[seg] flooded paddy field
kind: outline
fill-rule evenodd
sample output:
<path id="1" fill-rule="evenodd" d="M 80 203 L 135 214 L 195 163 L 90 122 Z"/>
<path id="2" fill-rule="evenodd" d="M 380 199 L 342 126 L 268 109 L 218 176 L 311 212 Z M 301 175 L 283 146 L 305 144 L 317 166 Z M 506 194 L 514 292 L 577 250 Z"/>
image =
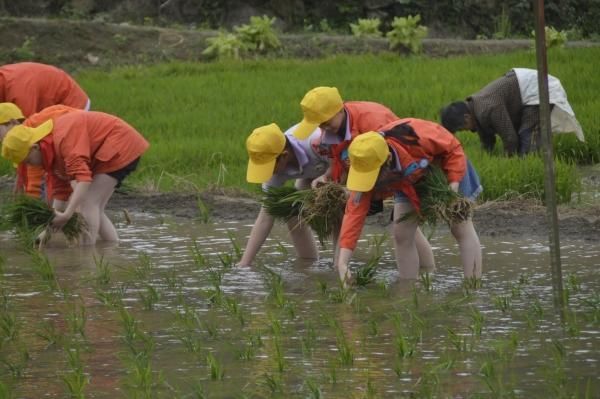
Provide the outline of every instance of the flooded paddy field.
<path id="1" fill-rule="evenodd" d="M 117 224 L 122 241 L 119 245 L 83 249 L 68 247 L 59 239 L 39 254 L 27 252 L 11 233 L 0 234 L 2 269 L 0 300 L 0 363 L 1 397 L 30 398 L 88 397 L 93 398 L 258 398 L 262 397 L 337 398 L 499 398 L 510 397 L 595 398 L 600 390 L 600 247 L 597 240 L 562 239 L 561 251 L 567 307 L 562 314 L 554 310 L 547 244 L 543 238 L 483 236 L 484 276 L 481 288 L 464 283 L 455 242 L 442 228 L 432 236 L 438 271 L 415 282 L 398 281 L 390 240 L 384 242 L 375 281 L 365 287 L 344 289 L 338 285 L 330 247 L 322 251 L 322 260 L 312 263 L 297 262 L 282 226 L 277 227 L 261 252 L 261 265 L 251 268 L 234 267 L 252 223 L 228 221 L 203 223 L 195 219 L 132 213 L 133 225 Z M 364 233 L 353 267 L 369 261 L 373 240 L 385 230 L 370 225 Z"/>

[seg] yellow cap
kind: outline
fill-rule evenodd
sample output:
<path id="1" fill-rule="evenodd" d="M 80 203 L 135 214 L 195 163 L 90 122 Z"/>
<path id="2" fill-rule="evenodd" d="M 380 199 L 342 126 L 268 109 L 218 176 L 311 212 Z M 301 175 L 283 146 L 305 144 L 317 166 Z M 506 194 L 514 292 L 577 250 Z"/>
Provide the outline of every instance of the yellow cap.
<path id="1" fill-rule="evenodd" d="M 336 87 L 318 87 L 311 90 L 305 95 L 300 104 L 303 112 L 303 119 L 294 131 L 294 136 L 300 139 L 305 139 L 321 124 L 333 118 L 343 107 L 343 101 Z"/>
<path id="2" fill-rule="evenodd" d="M 376 132 L 369 132 L 357 136 L 350 145 L 348 150 L 350 165 L 349 173 L 347 181 L 347 188 L 352 191 L 367 192 L 373 189 L 375 184 L 381 167 L 388 158 L 390 151 L 388 146 L 385 140 L 381 134 Z"/>
<path id="3" fill-rule="evenodd" d="M 49 134 L 53 128 L 53 120 L 49 120 L 35 128 L 19 125 L 12 128 L 8 131 L 2 142 L 1 156 L 12 162 L 15 167 L 27 157 L 32 146 Z"/>
<path id="4" fill-rule="evenodd" d="M 15 120 L 25 119 L 25 118 L 20 108 L 16 104 L 8 102 L 3 102 L 5 103 L 0 103 L 0 124 L 4 124 L 14 119 Z"/>
<path id="5" fill-rule="evenodd" d="M 277 157 L 282 153 L 285 148 L 286 142 L 285 136 L 279 127 L 274 123 L 254 129 L 247 139 L 246 146 L 249 158 L 247 173 L 247 181 L 251 183 L 263 183 L 269 180 L 274 172 Z"/>

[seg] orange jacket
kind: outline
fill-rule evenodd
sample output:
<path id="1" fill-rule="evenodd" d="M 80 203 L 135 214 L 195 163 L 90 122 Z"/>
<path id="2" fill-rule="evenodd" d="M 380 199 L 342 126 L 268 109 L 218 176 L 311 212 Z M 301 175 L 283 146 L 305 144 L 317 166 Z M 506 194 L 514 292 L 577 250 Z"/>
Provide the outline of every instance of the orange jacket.
<path id="1" fill-rule="evenodd" d="M 26 117 L 53 105 L 62 104 L 83 110 L 88 102 L 88 96 L 75 81 L 72 77 L 62 70 L 49 65 L 29 62 L 19 63 L 0 66 L 0 102 L 11 102 L 16 104 Z"/>
<path id="2" fill-rule="evenodd" d="M 381 130 L 385 135 L 389 146 L 393 148 L 403 171 L 407 170 L 412 163 L 418 166 L 421 160 L 426 160 L 421 167 L 408 175 L 402 177 L 400 181 L 379 186 L 367 193 L 351 192 L 347 202 L 339 239 L 340 248 L 354 249 L 359 238 L 373 197 L 383 198 L 391 196 L 396 192 L 404 192 L 412 202 L 411 195 L 417 196 L 412 185 L 421 178 L 424 172 L 422 168 L 427 164 L 436 163 L 443 169 L 450 183 L 460 181 L 466 173 L 466 158 L 460 142 L 449 132 L 437 123 L 413 118 L 405 118 L 386 125 Z"/>
<path id="3" fill-rule="evenodd" d="M 332 166 L 332 179 L 337 182 L 342 181 L 342 175 L 347 171 L 347 167 L 345 163 L 342 159 L 342 153 L 349 145 L 352 139 L 358 135 L 364 133 L 371 131 L 379 131 L 383 126 L 399 119 L 389 108 L 379 103 L 362 101 L 352 101 L 343 103 L 347 114 L 347 129 L 350 134 L 350 140 L 345 140 L 338 144 L 332 146 L 331 150 Z"/>
<path id="4" fill-rule="evenodd" d="M 88 111 L 90 112 L 70 112 L 55 118 L 52 133 L 41 141 L 52 142 L 51 148 L 46 147 L 45 159 L 51 159 L 51 165 L 45 165 L 47 172 L 51 172 L 54 182 L 53 198 L 67 200 L 70 191 L 69 183 L 72 179 L 81 182 L 92 181 L 93 175 L 114 172 L 126 166 L 142 155 L 149 148 L 149 143 L 135 129 L 119 118 L 105 113 Z"/>

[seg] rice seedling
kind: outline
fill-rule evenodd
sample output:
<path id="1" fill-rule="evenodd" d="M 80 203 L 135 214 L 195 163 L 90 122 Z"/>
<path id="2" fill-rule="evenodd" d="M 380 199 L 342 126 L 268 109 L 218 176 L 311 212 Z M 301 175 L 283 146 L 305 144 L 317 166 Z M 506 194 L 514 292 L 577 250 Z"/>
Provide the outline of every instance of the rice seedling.
<path id="1" fill-rule="evenodd" d="M 106 290 L 98 287 L 94 288 L 96 298 L 103 304 L 107 306 L 113 307 L 117 307 L 122 306 L 122 302 L 126 288 L 125 285 L 120 285 L 118 288 Z"/>
<path id="2" fill-rule="evenodd" d="M 482 280 L 477 278 L 473 276 L 474 277 L 467 277 L 463 279 L 463 283 L 462 286 L 463 290 L 463 294 L 466 296 L 470 296 L 472 292 L 477 290 L 483 287 Z"/>
<path id="3" fill-rule="evenodd" d="M 340 281 L 338 288 L 333 288 L 328 292 L 328 297 L 331 302 L 338 303 L 344 303 L 350 305 L 352 304 L 356 297 L 356 292 L 352 291 L 349 285 L 345 284 Z"/>
<path id="4" fill-rule="evenodd" d="M 56 275 L 54 267 L 47 256 L 43 253 L 39 251 L 31 251 L 31 255 L 34 269 L 45 283 L 46 283 L 49 289 L 53 291 L 59 289 L 59 284 Z"/>
<path id="5" fill-rule="evenodd" d="M 340 185 L 329 182 L 314 189 L 298 190 L 288 187 L 269 188 L 262 199 L 262 204 L 266 211 L 275 218 L 286 222 L 295 217 L 298 218 L 298 222 L 310 226 L 317 235 L 322 246 L 327 238 L 332 237 L 333 233 L 339 230 L 343 216 L 347 195 L 344 188 Z"/>
<path id="6" fill-rule="evenodd" d="M 276 368 L 279 373 L 283 372 L 286 364 L 280 338 L 277 334 L 273 338 L 273 350 L 274 348 L 273 358 L 275 362 Z"/>
<path id="7" fill-rule="evenodd" d="M 471 324 L 468 326 L 471 331 L 472 335 L 478 338 L 481 336 L 483 325 L 485 318 L 483 314 L 475 307 L 470 307 L 470 314 Z"/>
<path id="8" fill-rule="evenodd" d="M 206 203 L 199 197 L 198 196 L 197 202 L 197 206 L 199 214 L 198 219 L 202 223 L 206 224 L 210 222 L 210 209 Z"/>
<path id="9" fill-rule="evenodd" d="M 479 370 L 479 374 L 488 389 L 490 394 L 495 398 L 514 397 L 514 391 L 509 387 L 507 387 L 503 377 L 502 371 L 497 371 L 495 364 L 496 364 L 495 360 L 490 359 L 485 361 L 484 361 Z"/>
<path id="10" fill-rule="evenodd" d="M 594 292 L 590 298 L 583 298 L 582 302 L 588 309 L 583 314 L 586 319 L 594 323 L 598 324 L 600 321 L 600 293 Z"/>
<path id="11" fill-rule="evenodd" d="M 65 315 L 65 320 L 67 324 L 69 331 L 73 334 L 80 335 L 84 340 L 86 337 L 85 328 L 87 321 L 87 317 L 85 305 L 79 301 L 74 301 L 68 305 L 68 310 Z"/>
<path id="12" fill-rule="evenodd" d="M 103 256 L 99 257 L 94 256 L 94 263 L 96 267 L 96 273 L 94 277 L 97 285 L 103 286 L 107 286 L 111 281 L 111 271 L 109 263 L 105 261 Z"/>
<path id="13" fill-rule="evenodd" d="M 491 344 L 496 361 L 501 361 L 507 363 L 512 360 L 514 356 L 519 345 L 519 338 L 516 332 L 512 332 L 509 338 L 503 340 L 499 340 Z"/>
<path id="14" fill-rule="evenodd" d="M 229 269 L 235 265 L 236 261 L 235 256 L 230 253 L 221 253 L 216 255 L 219 259 L 222 265 L 225 269 Z"/>
<path id="15" fill-rule="evenodd" d="M 160 292 L 151 284 L 146 284 L 145 292 L 139 292 L 139 297 L 142 303 L 144 309 L 149 311 L 154 309 L 155 304 L 160 300 L 161 296 Z"/>
<path id="16" fill-rule="evenodd" d="M 221 364 L 214 356 L 210 351 L 206 356 L 206 362 L 209 368 L 209 373 L 211 380 L 222 380 L 225 373 Z"/>
<path id="17" fill-rule="evenodd" d="M 280 336 L 282 332 L 283 328 L 283 326 L 281 320 L 271 313 L 272 314 L 269 314 L 270 327 L 270 331 L 272 332 L 274 336 Z"/>
<path id="18" fill-rule="evenodd" d="M 64 336 L 62 332 L 58 329 L 56 327 L 55 323 L 50 320 L 46 320 L 41 323 L 40 327 L 36 330 L 35 334 L 46 342 L 46 348 L 53 346 L 58 346 L 62 344 L 64 340 Z"/>
<path id="19" fill-rule="evenodd" d="M 191 386 L 192 391 L 190 397 L 194 399 L 206 399 L 209 397 L 208 396 L 204 388 L 201 383 L 197 382 L 194 382 Z"/>
<path id="20" fill-rule="evenodd" d="M 164 277 L 165 284 L 168 290 L 173 291 L 179 291 L 180 289 L 183 285 L 183 280 L 178 275 L 176 270 L 172 269 L 170 269 L 165 273 L 163 279 Z"/>
<path id="21" fill-rule="evenodd" d="M 202 350 L 203 346 L 202 341 L 198 335 L 194 331 L 186 330 L 179 336 L 179 340 L 183 343 L 187 351 L 191 353 L 198 354 Z"/>
<path id="22" fill-rule="evenodd" d="M 240 260 L 242 256 L 242 250 L 240 245 L 237 239 L 232 231 L 228 230 L 227 235 L 229 239 L 234 250 L 235 256 L 235 260 L 236 262 Z"/>
<path id="23" fill-rule="evenodd" d="M 268 373 L 264 373 L 263 378 L 259 383 L 259 385 L 264 387 L 268 389 L 269 393 L 272 395 L 278 393 L 283 393 L 283 382 L 281 376 Z"/>
<path id="24" fill-rule="evenodd" d="M 269 291 L 269 298 L 277 307 L 282 308 L 286 305 L 287 301 L 284 291 L 283 284 L 283 280 L 280 274 L 277 273 L 264 265 L 261 269 L 263 273 L 265 283 L 268 287 Z"/>
<path id="25" fill-rule="evenodd" d="M 277 240 L 276 245 L 278 250 L 281 255 L 285 257 L 286 256 L 290 253 L 289 252 L 283 243 L 279 240 Z"/>
<path id="26" fill-rule="evenodd" d="M 0 381 L 0 399 L 12 399 L 14 396 L 14 392 L 10 385 L 2 381 Z"/>
<path id="27" fill-rule="evenodd" d="M 154 268 L 154 264 L 152 258 L 148 254 L 144 252 L 140 252 L 138 256 L 138 261 L 132 270 L 133 276 L 135 278 L 138 280 L 145 280 L 149 278 Z"/>
<path id="28" fill-rule="evenodd" d="M 16 342 L 18 339 L 20 331 L 20 324 L 15 313 L 11 311 L 5 311 L 0 313 L 0 332 L 2 335 L 2 341 L 11 341 Z"/>
<path id="29" fill-rule="evenodd" d="M 66 386 L 68 397 L 74 399 L 81 399 L 85 398 L 84 391 L 89 382 L 89 377 L 84 373 L 83 364 L 80 357 L 80 351 L 78 346 L 65 348 L 67 355 L 67 363 L 69 367 L 69 372 L 62 375 L 61 378 Z"/>
<path id="30" fill-rule="evenodd" d="M 13 201 L 8 201 L 1 210 L 5 227 L 16 229 L 19 234 L 25 231 L 33 232 L 36 236 L 44 231 L 46 235 L 45 239 L 48 240 L 51 234 L 50 224 L 55 215 L 53 209 L 49 207 L 47 203 L 37 198 L 24 195 L 16 197 Z M 84 218 L 77 211 L 61 229 L 68 241 L 73 242 L 77 241 L 81 234 L 85 232 L 87 228 Z"/>
<path id="31" fill-rule="evenodd" d="M 373 281 L 374 280 L 374 276 L 383 252 L 382 246 L 388 238 L 386 234 L 372 236 L 369 241 L 369 245 L 371 256 L 365 265 L 358 268 L 356 272 L 355 283 L 359 286 L 364 286 Z"/>
<path id="32" fill-rule="evenodd" d="M 336 344 L 338 359 L 340 364 L 344 366 L 351 366 L 354 362 L 354 350 L 349 340 L 347 339 L 345 334 L 339 323 L 335 322 L 333 326 L 335 331 L 336 337 Z"/>
<path id="33" fill-rule="evenodd" d="M 577 317 L 577 313 L 566 309 L 564 312 L 564 316 L 562 322 L 563 327 L 569 336 L 574 337 L 579 336 L 581 332 L 581 329 L 579 325 Z"/>
<path id="34" fill-rule="evenodd" d="M 578 276 L 572 273 L 567 274 L 566 283 L 566 287 L 568 287 L 572 292 L 577 293 L 581 292 L 581 281 Z"/>
<path id="35" fill-rule="evenodd" d="M 208 257 L 203 254 L 196 240 L 193 240 L 192 244 L 189 249 L 195 266 L 199 269 L 203 269 L 207 266 L 209 265 L 209 261 Z"/>
<path id="36" fill-rule="evenodd" d="M 316 343 L 317 339 L 315 328 L 312 322 L 309 320 L 305 322 L 305 329 L 304 334 L 300 337 L 303 355 L 307 356 L 312 354 Z"/>
<path id="37" fill-rule="evenodd" d="M 446 176 L 440 167 L 436 166 L 430 166 L 424 176 L 414 185 L 421 203 L 421 208 L 419 213 L 412 211 L 398 220 L 402 221 L 412 217 L 417 218 L 420 224 L 426 224 L 430 226 L 436 226 L 439 222 L 444 222 L 451 225 L 460 223 L 472 217 L 473 207 L 472 202 L 460 194 L 450 189 Z"/>
<path id="38" fill-rule="evenodd" d="M 306 398 L 309 399 L 320 399 L 324 397 L 320 387 L 319 384 L 309 377 L 310 378 L 305 379 L 302 385 L 304 389 L 303 389 L 306 393 Z"/>
<path id="39" fill-rule="evenodd" d="M 512 301 L 510 296 L 503 295 L 493 296 L 493 302 L 496 308 L 500 310 L 504 313 L 508 312 L 512 307 Z"/>
<path id="40" fill-rule="evenodd" d="M 225 297 L 222 303 L 224 307 L 231 315 L 236 317 L 239 322 L 241 326 L 244 326 L 246 322 L 244 314 L 241 307 L 239 303 L 235 298 L 231 297 Z"/>
<path id="41" fill-rule="evenodd" d="M 333 385 L 337 384 L 337 377 L 338 373 L 337 372 L 338 366 L 338 362 L 334 359 L 333 359 L 329 361 L 328 368 L 329 374 L 328 372 L 328 377 L 329 383 Z"/>
<path id="42" fill-rule="evenodd" d="M 426 272 L 420 274 L 420 281 L 422 286 L 426 292 L 431 292 L 433 289 L 432 278 L 430 273 Z"/>
<path id="43" fill-rule="evenodd" d="M 461 352 L 467 352 L 469 347 L 468 342 L 468 336 L 459 334 L 454 331 L 454 330 L 450 328 L 446 328 L 447 333 L 447 337 L 449 341 L 456 351 Z"/>
<path id="44" fill-rule="evenodd" d="M 6 261 L 3 255 L 1 253 L 0 256 L 0 279 L 3 279 L 4 277 Z"/>
<path id="45" fill-rule="evenodd" d="M 18 379 L 23 378 L 25 370 L 30 359 L 30 355 L 26 348 L 19 346 L 16 352 L 10 356 L 4 356 L 0 360 L 4 365 L 9 376 L 13 378 Z"/>
<path id="46" fill-rule="evenodd" d="M 153 371 L 151 361 L 151 351 L 145 349 L 132 354 L 126 360 L 128 377 L 125 383 L 125 389 L 128 393 L 129 397 L 149 399 L 154 398 L 157 388 L 161 385 L 162 377 L 160 373 L 157 374 Z"/>

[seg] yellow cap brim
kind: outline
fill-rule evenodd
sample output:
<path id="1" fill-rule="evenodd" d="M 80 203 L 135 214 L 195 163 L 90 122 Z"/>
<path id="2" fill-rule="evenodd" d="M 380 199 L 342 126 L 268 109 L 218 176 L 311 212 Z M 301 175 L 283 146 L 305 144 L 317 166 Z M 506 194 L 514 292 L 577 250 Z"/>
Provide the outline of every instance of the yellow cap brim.
<path id="1" fill-rule="evenodd" d="M 379 168 L 368 172 L 362 172 L 358 171 L 351 166 L 349 172 L 347 182 L 347 186 L 348 190 L 352 191 L 365 192 L 371 191 L 375 185 L 377 178 L 379 174 Z"/>
<path id="2" fill-rule="evenodd" d="M 33 129 L 32 141 L 32 144 L 36 143 L 45 137 L 52 131 L 53 127 L 53 121 L 54 120 L 50 119 L 35 128 L 30 128 Z"/>
<path id="3" fill-rule="evenodd" d="M 297 138 L 301 140 L 308 138 L 319 125 L 318 123 L 313 123 L 309 122 L 305 119 L 303 119 L 298 125 L 296 129 L 294 130 L 293 135 Z"/>
<path id="4" fill-rule="evenodd" d="M 273 175 L 275 167 L 276 161 L 276 157 L 272 160 L 265 163 L 256 163 L 251 160 L 249 160 L 247 171 L 247 181 L 250 183 L 263 183 L 268 181 Z"/>

